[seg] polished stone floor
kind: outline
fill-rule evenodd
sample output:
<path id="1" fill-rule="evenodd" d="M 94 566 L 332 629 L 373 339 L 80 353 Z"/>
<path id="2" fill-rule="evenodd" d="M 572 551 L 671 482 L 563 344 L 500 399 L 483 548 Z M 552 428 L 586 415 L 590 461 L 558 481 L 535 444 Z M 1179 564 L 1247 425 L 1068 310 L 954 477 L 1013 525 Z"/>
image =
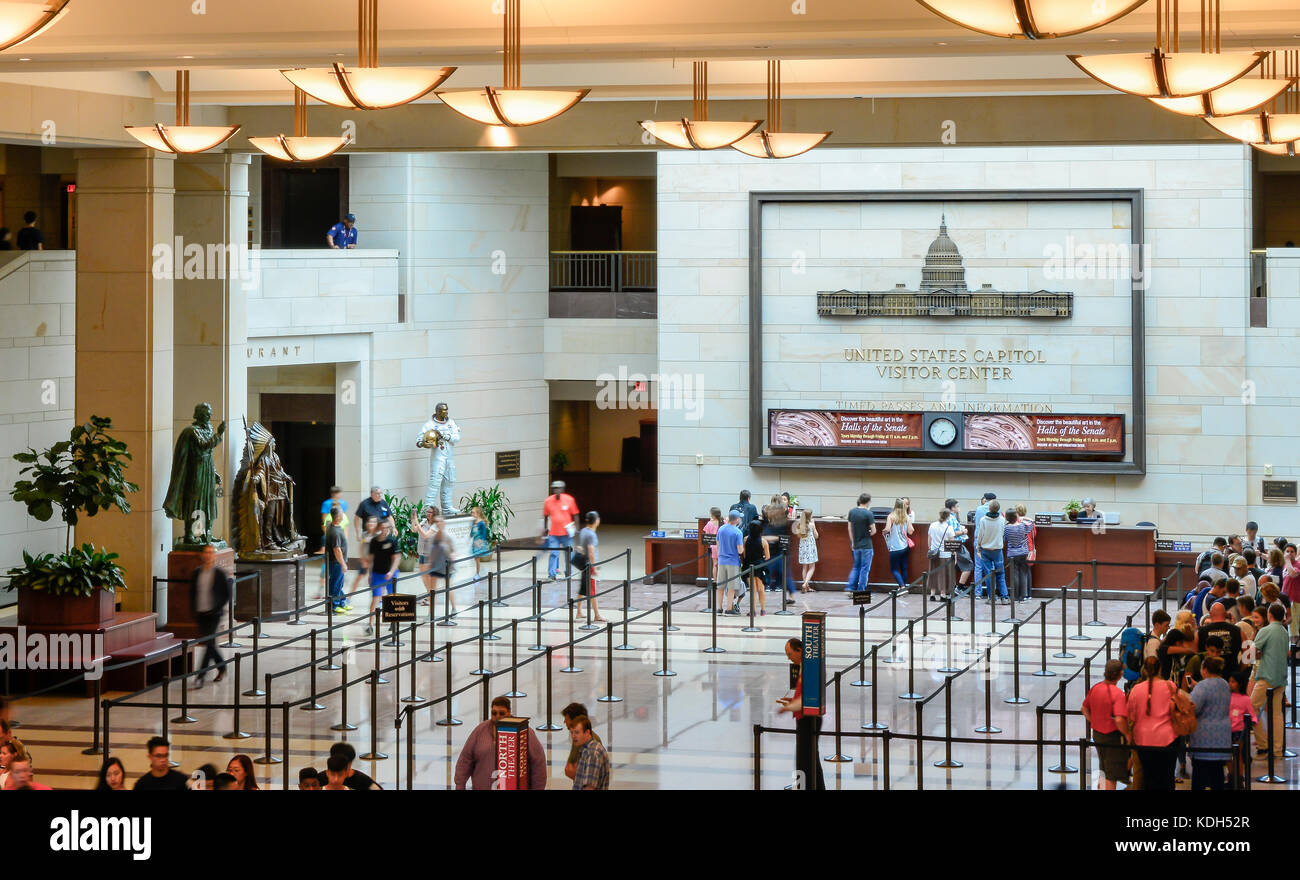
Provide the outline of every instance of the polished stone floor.
<path id="1" fill-rule="evenodd" d="M 517 672 L 515 711 L 537 724 L 559 720 L 559 709 L 572 700 L 584 701 L 611 755 L 615 788 L 754 788 L 756 726 L 790 729 L 789 715 L 776 715 L 776 699 L 789 691 L 783 642 L 798 631 L 799 616 L 768 614 L 755 620 L 761 632 L 742 632 L 746 617 L 718 617 L 716 644 L 724 653 L 709 653 L 713 621 L 698 596 L 675 606 L 666 653 L 659 611 L 628 624 L 627 650 L 608 651 L 609 633 L 599 630 L 572 650 L 555 647 L 549 661 L 531 645 L 564 645 L 569 633 L 563 581 L 542 587 L 543 626 L 521 620 L 532 612 L 528 596 L 491 610 L 503 639 L 481 642 L 484 667 L 500 674 L 479 677 L 478 610 L 464 588 L 457 627 L 432 627 L 432 641 L 471 640 L 452 650 L 453 689 L 469 688 L 451 702 L 461 726 L 439 726 L 447 707 L 420 703 L 404 725 L 414 724 L 414 787 L 450 788 L 459 747 L 483 715 L 483 698 L 510 691 L 511 619 L 518 619 L 516 657 L 530 661 Z M 1066 609 L 1063 647 L 1061 602 L 1055 599 L 1019 629 L 1020 659 L 1017 676 L 1007 607 L 978 606 L 973 628 L 967 604 L 955 612 L 967 620 L 947 622 L 944 609 L 912 595 L 893 608 L 884 595 L 863 621 L 843 592 L 805 596 L 807 607 L 829 612 L 828 714 L 820 752 L 835 755 L 834 728 L 858 734 L 871 721 L 888 726 L 888 735 L 915 733 L 977 740 L 951 744 L 959 769 L 934 767 L 946 754 L 941 738 L 917 747 L 910 739 L 844 738 L 839 748 L 848 761 L 823 764 L 830 788 L 1035 789 L 1040 759 L 1034 745 L 1006 743 L 1037 738 L 1038 706 L 1057 708 L 1061 684 L 1090 660 L 1089 680 L 1096 681 L 1105 658 L 1105 636 L 1116 634 L 1127 615 L 1144 616 L 1143 603 L 1101 601 L 1097 615 L 1107 626 L 1081 626 L 1073 599 Z M 342 733 L 330 730 L 343 716 L 339 694 L 321 698 L 322 711 L 289 710 L 289 775 L 306 766 L 321 767 L 330 743 L 344 737 L 365 754 L 373 732 L 386 759 L 357 765 L 388 787 L 407 784 L 407 727 L 395 736 L 394 718 L 411 689 L 410 666 L 389 674 L 372 699 L 368 679 L 375 648 L 363 635 L 364 621 L 354 616 L 338 628 L 334 646 L 348 663 L 348 721 L 358 729 Z M 63 694 L 17 701 L 18 732 L 35 756 L 38 779 L 56 787 L 89 787 L 102 756 L 81 754 L 92 741 L 91 701 Z M 173 756 L 187 772 L 208 761 L 222 766 L 237 750 L 257 758 L 267 751 L 265 697 L 241 697 L 240 729 L 253 735 L 240 741 L 223 738 L 235 725 L 231 706 L 237 689 L 233 674 L 220 684 L 189 692 L 191 724 L 170 723 Z M 271 755 L 284 758 L 283 701 L 305 700 L 312 692 L 309 673 L 276 674 L 312 659 L 306 634 L 316 627 L 318 657 L 326 653 L 325 616 L 308 613 L 302 626 L 266 624 L 263 645 L 299 638 L 262 656 L 258 684 L 271 672 Z M 154 708 L 113 707 L 109 745 L 134 777 L 147 768 L 142 742 L 161 729 L 163 715 L 176 718 L 182 689 L 173 683 L 164 714 L 160 688 L 134 700 Z M 759 777 L 762 788 L 780 788 L 791 783 L 793 738 L 776 732 L 762 734 Z M 1096 785 L 1096 760 L 1088 755 L 1086 776 L 1053 772 L 1060 759 L 1055 745 L 1042 760 L 1044 787 Z M 447 662 L 416 662 L 415 692 L 425 701 L 446 694 Z M 543 731 L 552 787 L 563 788 L 567 733 Z M 1066 763 L 1077 769 L 1084 721 L 1076 715 L 1066 717 Z M 663 584 L 633 589 L 633 606 L 649 610 L 665 600 Z M 867 648 L 867 670 L 851 669 L 840 679 L 838 715 L 834 672 L 858 661 L 860 623 Z M 1082 672 L 1066 686 L 1065 704 L 1076 711 L 1086 688 Z M 285 766 L 257 764 L 259 782 L 280 788 Z M 1286 760 L 1277 771 L 1290 782 L 1267 787 L 1300 787 L 1300 762 Z M 409 633 L 401 649 L 381 648 L 381 667 L 410 657 Z M 318 671 L 318 692 L 338 686 L 341 671 Z M 430 623 L 420 622 L 415 637 L 420 655 L 430 647 Z M 1044 715 L 1044 736 L 1059 741 L 1060 715 Z M 601 607 L 609 621 L 622 622 L 621 602 L 612 598 Z M 950 686 L 951 712 L 945 708 L 945 669 L 962 670 Z M 253 688 L 251 662 L 245 657 L 239 691 Z M 1002 733 L 976 734 L 985 719 L 986 679 L 990 722 Z M 978 660 L 990 648 L 991 670 L 986 678 Z M 526 581 L 507 578 L 505 592 L 526 587 Z M 612 645 L 624 645 L 622 627 L 614 627 Z M 1008 704 L 1018 682 L 1024 704 Z M 929 698 L 918 713 L 919 700 L 901 698 L 910 692 Z M 237 640 L 251 650 L 251 633 L 244 629 Z M 929 610 L 933 613 L 923 626 L 909 620 Z M 1091 622 L 1092 606 L 1083 602 L 1083 623 Z M 869 661 L 872 644 L 878 644 L 874 674 Z M 779 608 L 779 594 L 769 593 L 772 611 Z M 1017 606 L 1023 618 L 1039 605 Z M 865 676 L 874 686 L 853 686 Z M 901 635 L 890 641 L 891 624 Z"/>

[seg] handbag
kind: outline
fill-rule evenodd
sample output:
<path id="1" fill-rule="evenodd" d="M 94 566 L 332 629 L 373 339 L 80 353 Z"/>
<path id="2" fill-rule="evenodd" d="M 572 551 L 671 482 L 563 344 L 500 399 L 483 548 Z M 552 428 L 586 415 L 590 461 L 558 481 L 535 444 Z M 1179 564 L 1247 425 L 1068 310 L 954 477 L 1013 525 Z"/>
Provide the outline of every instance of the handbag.
<path id="1" fill-rule="evenodd" d="M 571 554 L 570 560 L 572 567 L 583 571 L 587 568 L 589 561 L 585 553 L 580 551 L 576 551 Z"/>
<path id="2" fill-rule="evenodd" d="M 1170 682 L 1171 692 L 1171 724 L 1176 736 L 1189 736 L 1197 730 L 1197 719 L 1194 706 L 1189 696 Z"/>

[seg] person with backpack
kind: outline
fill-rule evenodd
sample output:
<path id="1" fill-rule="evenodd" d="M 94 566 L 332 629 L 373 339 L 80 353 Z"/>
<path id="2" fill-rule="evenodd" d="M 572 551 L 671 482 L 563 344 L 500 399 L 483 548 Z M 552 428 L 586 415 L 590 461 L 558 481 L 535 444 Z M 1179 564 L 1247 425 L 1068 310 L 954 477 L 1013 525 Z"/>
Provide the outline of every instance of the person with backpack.
<path id="1" fill-rule="evenodd" d="M 1224 554 L 1227 548 L 1227 540 L 1222 537 L 1216 537 L 1213 541 L 1211 547 L 1201 552 L 1196 559 L 1195 567 L 1198 575 L 1202 574 L 1211 566 L 1212 558 L 1215 553 Z"/>
<path id="2" fill-rule="evenodd" d="M 1168 613 L 1162 609 L 1157 609 L 1151 615 L 1152 629 L 1150 633 L 1144 634 L 1137 627 L 1129 626 L 1121 633 L 1119 655 L 1124 662 L 1123 677 L 1126 682 L 1125 688 L 1130 690 L 1139 679 L 1146 659 L 1157 657 L 1163 637 L 1170 627 L 1171 619 Z"/>
<path id="3" fill-rule="evenodd" d="M 742 517 L 739 527 L 743 533 L 747 534 L 749 524 L 758 519 L 758 509 L 750 502 L 751 494 L 748 489 L 739 491 L 739 500 L 730 507 L 729 511 L 738 511 Z"/>
<path id="4" fill-rule="evenodd" d="M 1143 669 L 1144 679 L 1132 688 L 1128 696 L 1126 714 L 1132 725 L 1132 737 L 1141 765 L 1143 790 L 1174 791 L 1175 739 L 1196 730 L 1195 712 L 1189 697 L 1170 682 L 1162 678 L 1159 659 L 1152 657 L 1145 660 Z"/>

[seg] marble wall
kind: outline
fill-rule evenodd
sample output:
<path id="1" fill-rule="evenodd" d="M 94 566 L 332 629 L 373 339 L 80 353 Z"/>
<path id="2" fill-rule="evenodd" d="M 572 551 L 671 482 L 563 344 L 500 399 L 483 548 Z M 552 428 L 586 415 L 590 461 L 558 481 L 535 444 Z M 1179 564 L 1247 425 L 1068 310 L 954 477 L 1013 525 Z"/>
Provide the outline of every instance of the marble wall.
<path id="1" fill-rule="evenodd" d="M 1285 424 L 1297 408 L 1296 323 L 1286 297 L 1296 295 L 1300 263 L 1277 255 L 1270 330 L 1249 329 L 1250 161 L 1248 148 L 1236 145 L 818 150 L 792 160 L 765 163 L 730 151 L 659 153 L 659 371 L 706 377 L 702 418 L 692 422 L 684 408 L 660 407 L 660 524 L 678 527 L 747 486 L 758 497 L 787 488 L 817 510 L 844 512 L 864 489 L 885 502 L 905 493 L 926 516 L 951 495 L 970 503 L 987 489 L 1040 510 L 1058 510 L 1066 499 L 1091 495 L 1127 524 L 1150 519 L 1166 534 L 1197 536 L 1240 530 L 1246 518 L 1258 519 L 1265 535 L 1300 533 L 1300 515 L 1295 504 L 1261 504 L 1260 483 L 1269 464 L 1274 477 L 1295 479 L 1300 468 Z M 748 454 L 748 212 L 750 191 L 1141 188 L 1144 192 L 1146 241 L 1153 251 L 1146 301 L 1147 475 L 1141 476 L 989 474 L 750 468 Z M 1054 378 L 1074 394 L 1112 394 L 1117 402 L 1127 393 L 1126 361 L 1127 299 L 1121 309 L 1087 308 L 1071 321 L 1074 339 L 1058 359 L 1088 351 L 1089 342 L 1104 342 L 1112 359 L 1080 374 Z M 809 271 L 823 272 L 830 287 L 847 271 L 864 284 L 873 280 L 848 263 L 868 263 L 862 255 L 840 253 L 834 219 L 812 224 L 798 218 L 793 225 L 817 234 L 807 242 Z M 785 393 L 826 397 L 811 375 L 800 378 L 802 333 L 786 341 L 768 325 L 765 349 L 780 360 L 766 365 L 772 382 L 786 381 Z M 893 242 L 888 231 L 875 238 L 890 250 L 870 257 L 901 258 L 905 266 L 889 267 L 890 281 L 915 284 L 921 240 Z M 968 269 L 968 281 L 1018 289 L 1021 277 L 990 265 L 987 279 Z M 1053 340 L 1017 331 L 1009 334 L 1025 348 L 1044 348 Z M 957 242 L 998 258 L 986 234 L 983 242 Z M 784 280 L 767 276 L 764 290 L 780 297 Z M 1081 224 L 1109 236 L 1104 219 Z M 1058 221 L 1040 246 L 1067 229 Z M 1072 289 L 1063 281 L 1047 288 Z M 893 344 L 887 333 L 876 344 Z"/>
<path id="2" fill-rule="evenodd" d="M 45 251 L 14 254 L 0 266 L 0 572 L 22 563 L 22 552 L 62 552 L 66 532 L 57 513 L 48 524 L 29 519 L 24 506 L 12 500 L 9 494 L 21 466 L 11 456 L 30 447 L 40 450 L 67 438 L 74 421 L 75 253 L 70 251 Z M 15 594 L 0 590 L 0 605 L 12 604 Z"/>

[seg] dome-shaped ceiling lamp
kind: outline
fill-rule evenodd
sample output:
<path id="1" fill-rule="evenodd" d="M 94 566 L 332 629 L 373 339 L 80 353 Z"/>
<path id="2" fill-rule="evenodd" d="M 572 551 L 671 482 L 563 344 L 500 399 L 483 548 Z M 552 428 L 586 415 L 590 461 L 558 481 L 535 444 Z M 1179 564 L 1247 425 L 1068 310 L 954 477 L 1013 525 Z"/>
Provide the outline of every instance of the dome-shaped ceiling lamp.
<path id="1" fill-rule="evenodd" d="M 282 161 L 309 162 L 325 158 L 335 153 L 347 143 L 347 139 L 341 136 L 319 137 L 307 137 L 306 106 L 307 94 L 295 86 L 294 113 L 294 136 L 287 136 L 282 134 L 271 137 L 249 137 L 249 142 L 260 151 Z"/>
<path id="2" fill-rule="evenodd" d="M 296 87 L 324 103 L 341 108 L 366 110 L 391 108 L 415 101 L 437 88 L 457 68 L 453 67 L 425 68 L 380 68 L 378 62 L 378 0 L 358 0 L 358 65 L 349 71 L 343 64 L 335 63 L 329 68 L 303 68 L 280 70 Z"/>
<path id="3" fill-rule="evenodd" d="M 1267 58 L 1260 66 L 1261 77 L 1243 77 L 1217 89 L 1194 96 L 1178 98 L 1151 98 L 1153 104 L 1181 115 L 1206 117 L 1225 116 L 1247 113 L 1270 101 L 1296 81 L 1292 78 L 1279 78 L 1268 73 L 1269 62 Z M 1201 52 L 1221 54 L 1221 23 L 1217 13 L 1207 22 L 1203 21 L 1201 36 Z"/>
<path id="4" fill-rule="evenodd" d="M 516 127 L 532 125 L 550 120 L 567 111 L 587 95 L 591 89 L 526 89 L 521 87 L 520 0 L 506 0 L 504 13 L 504 63 L 503 88 L 487 87 L 477 89 L 438 91 L 437 97 L 462 116 L 487 125 Z"/>
<path id="5" fill-rule="evenodd" d="M 160 123 L 150 126 L 123 126 L 128 133 L 146 146 L 161 152 L 190 154 L 203 152 L 224 143 L 239 130 L 240 125 L 212 126 L 190 126 L 190 95 L 189 70 L 176 72 L 176 122 L 174 126 L 166 126 Z"/>
<path id="6" fill-rule="evenodd" d="M 832 132 L 806 133 L 781 131 L 781 76 L 779 60 L 768 60 L 767 65 L 767 129 L 747 135 L 731 145 L 736 150 L 757 158 L 778 159 L 789 158 L 807 152 L 825 140 Z"/>
<path id="7" fill-rule="evenodd" d="M 66 10 L 71 0 L 8 0 L 0 3 L 0 51 L 6 50 L 33 38 L 53 24 Z"/>
<path id="8" fill-rule="evenodd" d="M 1156 0 L 1156 46 L 1151 53 L 1132 53 L 1067 57 L 1088 75 L 1110 88 L 1144 98 L 1177 98 L 1197 95 L 1220 88 L 1239 79 L 1259 64 L 1268 53 L 1263 51 L 1226 53 L 1180 51 L 1177 0 Z M 1220 0 L 1201 0 L 1201 37 L 1203 46 L 1207 46 L 1207 21 L 1217 30 L 1220 13 Z"/>
<path id="9" fill-rule="evenodd" d="M 707 62 L 699 61 L 693 63 L 692 80 L 692 118 L 669 121 L 656 121 L 644 120 L 639 123 L 643 129 L 659 140 L 671 146 L 683 149 L 710 150 L 733 145 L 754 132 L 764 121 L 714 121 L 708 119 L 708 95 Z"/>
<path id="10" fill-rule="evenodd" d="M 999 37 L 1036 40 L 1063 37 L 1086 32 L 1108 24 L 1126 15 L 1143 4 L 1147 0 L 1123 0 L 1113 5 L 1090 0 L 917 0 L 920 4 L 939 16 L 955 24 L 977 32 Z"/>
<path id="11" fill-rule="evenodd" d="M 1279 155 L 1294 155 L 1294 141 L 1300 140 L 1300 92 L 1295 84 L 1300 76 L 1300 50 L 1289 50 L 1274 54 L 1269 62 L 1276 74 L 1277 55 L 1282 54 L 1283 76 L 1289 78 L 1292 85 L 1258 113 L 1206 119 L 1205 121 L 1222 133 L 1267 152 Z"/>

